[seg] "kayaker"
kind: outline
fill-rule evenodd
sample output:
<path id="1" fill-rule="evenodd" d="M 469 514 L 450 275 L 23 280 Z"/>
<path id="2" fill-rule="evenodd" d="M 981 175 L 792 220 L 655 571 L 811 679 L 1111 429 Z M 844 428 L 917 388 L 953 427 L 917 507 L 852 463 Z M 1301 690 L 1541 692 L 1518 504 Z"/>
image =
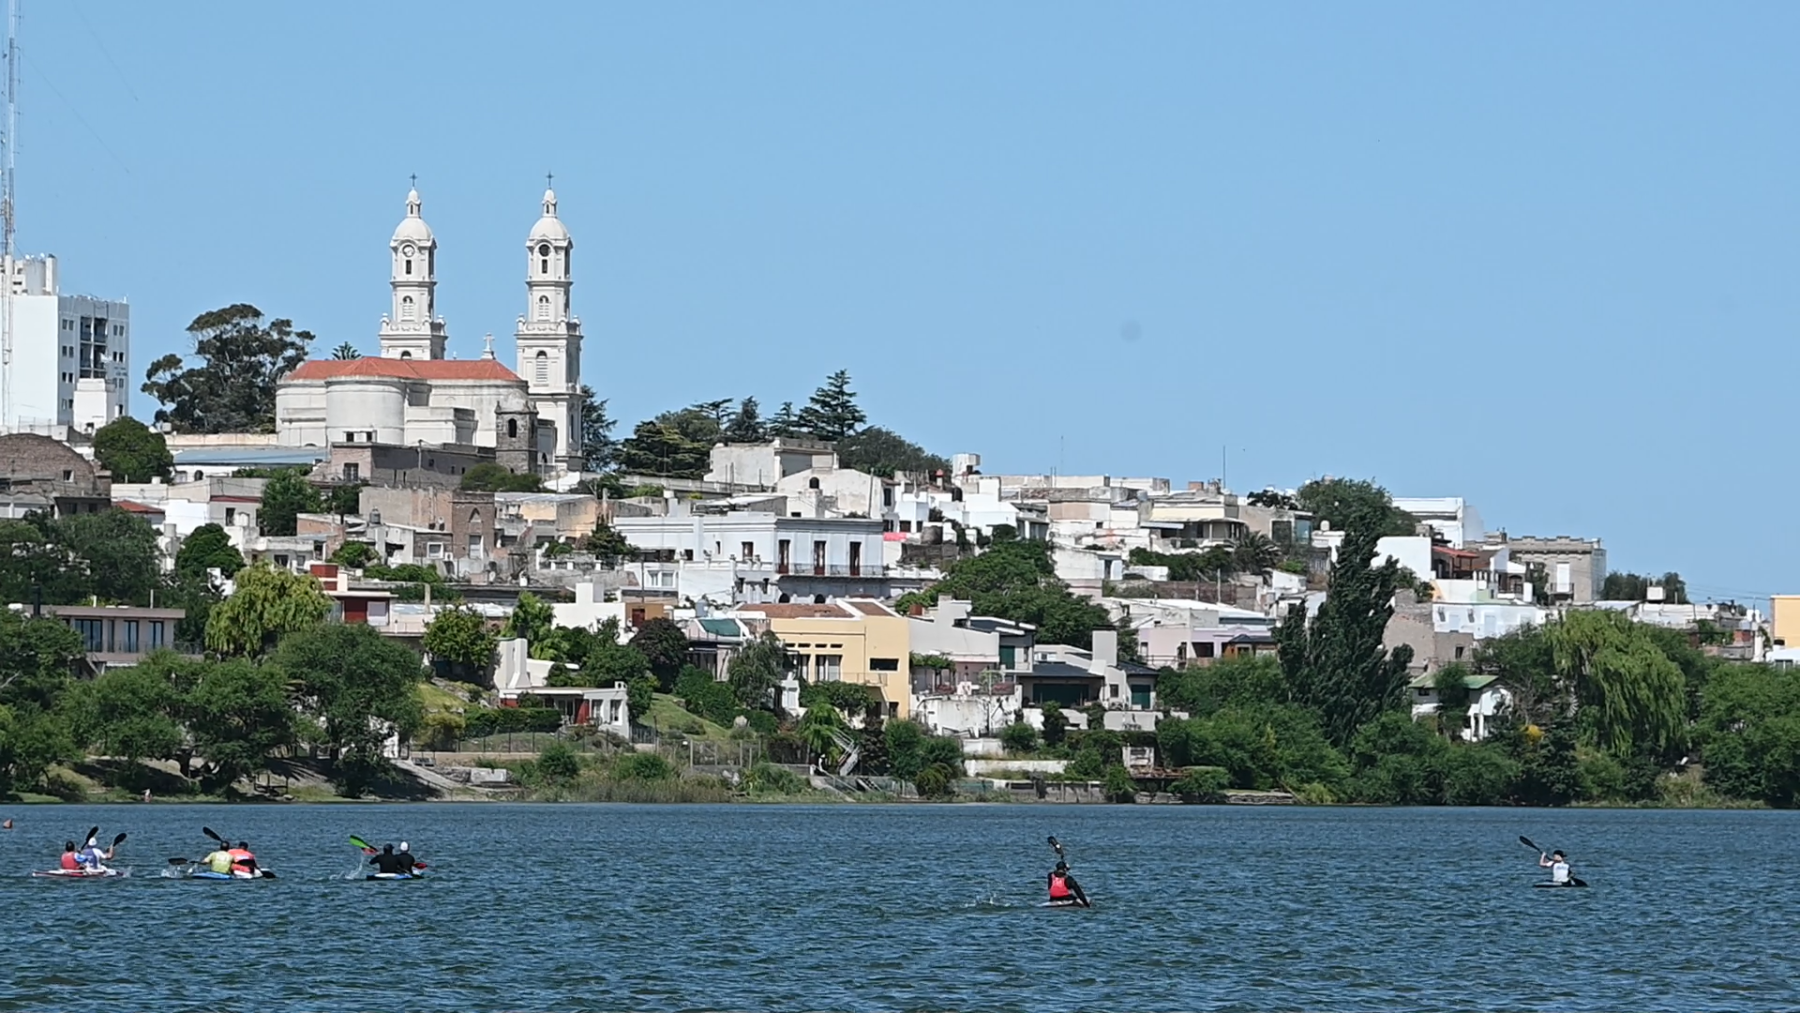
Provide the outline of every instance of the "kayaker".
<path id="1" fill-rule="evenodd" d="M 247 842 L 239 841 L 236 847 L 229 850 L 230 870 L 234 875 L 242 875 L 255 876 L 257 872 L 257 866 L 255 856 L 249 849 Z"/>
<path id="2" fill-rule="evenodd" d="M 90 840 L 77 856 L 79 864 L 84 867 L 96 871 L 106 871 L 106 867 L 103 863 L 104 860 L 110 860 L 113 856 L 113 849 L 103 849 L 97 846 L 96 841 Z"/>
<path id="3" fill-rule="evenodd" d="M 1540 853 L 1540 867 L 1550 868 L 1552 872 L 1552 880 L 1556 885 L 1563 886 L 1569 885 L 1571 877 L 1571 869 L 1563 851 L 1557 850 L 1547 856 Z"/>
<path id="4" fill-rule="evenodd" d="M 402 841 L 399 846 L 397 857 L 402 867 L 402 871 L 410 875 L 414 873 L 414 868 L 417 863 L 409 848 L 409 843 Z"/>
<path id="5" fill-rule="evenodd" d="M 232 857 L 228 849 L 223 846 L 204 856 L 202 860 L 210 872 L 220 875 L 229 875 L 232 870 Z"/>
<path id="6" fill-rule="evenodd" d="M 64 851 L 59 861 L 59 868 L 64 871 L 75 871 L 80 868 L 80 862 L 75 843 L 71 840 L 66 842 Z"/>
<path id="7" fill-rule="evenodd" d="M 1065 862 L 1059 861 L 1047 877 L 1047 883 L 1050 902 L 1057 904 L 1067 904 L 1071 903 L 1088 906 L 1085 896 Z"/>
<path id="8" fill-rule="evenodd" d="M 402 860 L 402 856 L 395 854 L 393 844 L 386 844 L 381 853 L 371 858 L 369 864 L 376 865 L 378 874 L 402 874 L 410 871 Z"/>

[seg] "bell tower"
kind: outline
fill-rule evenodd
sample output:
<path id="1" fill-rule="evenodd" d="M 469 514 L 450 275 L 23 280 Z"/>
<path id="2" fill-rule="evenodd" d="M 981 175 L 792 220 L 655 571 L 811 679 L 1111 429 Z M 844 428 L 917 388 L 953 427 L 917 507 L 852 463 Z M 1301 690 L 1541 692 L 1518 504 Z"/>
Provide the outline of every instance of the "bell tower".
<path id="1" fill-rule="evenodd" d="M 554 423 L 557 433 L 556 463 L 560 469 L 579 471 L 583 460 L 579 414 L 581 403 L 580 355 L 582 337 L 579 320 L 570 313 L 570 291 L 572 284 L 572 238 L 558 216 L 555 190 L 547 188 L 542 199 L 542 215 L 527 238 L 527 307 L 516 328 L 517 374 L 527 382 L 529 396 L 540 416 Z"/>
<path id="2" fill-rule="evenodd" d="M 445 352 L 446 335 L 445 322 L 435 312 L 435 237 L 421 216 L 422 203 L 415 188 L 407 194 L 407 215 L 396 229 L 390 242 L 392 265 L 391 273 L 392 307 L 390 313 L 384 316 L 379 334 L 380 356 L 407 359 L 443 359 Z"/>

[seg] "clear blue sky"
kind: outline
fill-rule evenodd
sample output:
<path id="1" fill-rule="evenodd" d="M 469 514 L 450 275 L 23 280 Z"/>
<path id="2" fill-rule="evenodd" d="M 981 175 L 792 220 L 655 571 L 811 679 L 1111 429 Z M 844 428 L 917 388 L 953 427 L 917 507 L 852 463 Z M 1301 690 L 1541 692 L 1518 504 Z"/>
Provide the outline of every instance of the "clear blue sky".
<path id="1" fill-rule="evenodd" d="M 727 396 L 801 401 L 829 370 L 848 367 L 871 417 L 938 452 L 979 451 L 988 470 L 1215 477 L 1226 447 L 1233 487 L 1292 486 L 1321 473 L 1375 478 L 1399 494 L 1467 496 L 1493 528 L 1604 537 L 1616 569 L 1680 570 L 1700 596 L 1800 590 L 1800 541 L 1780 533 L 1791 500 L 1800 177 L 1793 104 L 1800 89 L 1800 4 L 1054 4 L 181 3 L 25 0 L 20 242 L 61 256 L 66 288 L 132 300 L 136 371 L 185 343 L 184 325 L 202 310 L 244 300 L 318 333 L 321 353 L 346 339 L 369 352 L 387 299 L 387 243 L 413 172 L 440 243 L 440 302 L 458 357 L 476 357 L 491 330 L 506 361 L 523 296 L 521 251 L 548 168 L 577 241 L 575 305 L 588 335 L 583 374 L 628 428 L 661 409 Z"/>

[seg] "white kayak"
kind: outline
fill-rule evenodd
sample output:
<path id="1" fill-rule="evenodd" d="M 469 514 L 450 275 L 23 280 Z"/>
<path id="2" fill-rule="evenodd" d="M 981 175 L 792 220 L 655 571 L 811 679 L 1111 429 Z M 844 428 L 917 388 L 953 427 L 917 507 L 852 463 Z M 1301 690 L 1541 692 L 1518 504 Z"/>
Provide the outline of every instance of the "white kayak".
<path id="1" fill-rule="evenodd" d="M 88 869 L 66 870 L 62 869 L 33 871 L 30 875 L 36 878 L 67 879 L 77 880 L 123 878 L 129 875 L 129 869 L 101 868 L 103 869 Z"/>

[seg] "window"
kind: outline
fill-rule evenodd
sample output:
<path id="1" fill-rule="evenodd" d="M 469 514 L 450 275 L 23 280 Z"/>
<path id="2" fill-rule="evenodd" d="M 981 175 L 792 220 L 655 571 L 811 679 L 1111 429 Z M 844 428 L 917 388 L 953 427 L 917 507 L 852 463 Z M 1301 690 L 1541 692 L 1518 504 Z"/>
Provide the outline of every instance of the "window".
<path id="1" fill-rule="evenodd" d="M 159 620 L 149 621 L 149 649 L 154 650 L 164 646 L 164 622 Z"/>
<path id="2" fill-rule="evenodd" d="M 518 434 L 518 424 L 516 419 L 508 419 L 506 427 L 508 438 L 516 438 Z"/>
<path id="3" fill-rule="evenodd" d="M 74 479 L 74 473 L 72 469 L 64 469 L 62 473 L 62 480 L 65 482 L 72 482 Z"/>
<path id="4" fill-rule="evenodd" d="M 139 649 L 139 628 L 140 624 L 138 620 L 124 620 L 122 641 L 119 646 L 121 653 L 137 653 Z"/>
<path id="5" fill-rule="evenodd" d="M 816 678 L 820 681 L 840 681 L 842 677 L 842 655 L 832 654 L 816 655 L 815 661 L 816 667 Z"/>
<path id="6" fill-rule="evenodd" d="M 1459 661 L 1463 659 L 1465 650 L 1465 646 L 1459 645 L 1454 648 L 1454 659 Z"/>
<path id="7" fill-rule="evenodd" d="M 483 545 L 483 536 L 477 533 L 467 535 L 467 552 L 469 556 L 478 556 L 482 555 Z"/>
<path id="8" fill-rule="evenodd" d="M 314 540 L 312 550 L 314 559 L 323 559 L 325 554 L 325 542 L 320 540 Z"/>
<path id="9" fill-rule="evenodd" d="M 74 620 L 74 627 L 77 633 L 82 637 L 85 650 L 90 653 L 102 653 L 105 649 L 105 625 L 102 619 L 83 618 Z"/>
<path id="10" fill-rule="evenodd" d="M 444 547 L 442 542 L 430 542 L 427 546 L 427 556 L 431 558 L 441 558 L 444 553 Z"/>
<path id="11" fill-rule="evenodd" d="M 537 319 L 541 321 L 548 321 L 551 317 L 551 303 L 548 295 L 539 295 L 537 302 Z"/>
<path id="12" fill-rule="evenodd" d="M 409 295 L 402 298 L 401 313 L 401 319 L 407 321 L 415 320 L 415 305 L 413 297 Z"/>
<path id="13" fill-rule="evenodd" d="M 787 573 L 791 564 L 791 540 L 781 538 L 778 542 L 778 572 Z"/>
<path id="14" fill-rule="evenodd" d="M 403 360 L 410 360 L 412 356 L 411 352 L 403 350 L 400 355 L 399 358 Z"/>
<path id="15" fill-rule="evenodd" d="M 413 262 L 411 258 L 407 258 L 404 262 L 404 269 L 403 273 L 408 276 L 412 275 L 413 271 Z"/>
<path id="16" fill-rule="evenodd" d="M 999 648 L 1000 658 L 1000 667 L 1004 670 L 1010 670 L 1014 669 L 1016 662 L 1016 647 L 1011 645 L 1003 645 Z"/>
<path id="17" fill-rule="evenodd" d="M 360 464 L 352 462 L 343 464 L 343 478 L 347 481 L 354 482 L 360 480 Z"/>
<path id="18" fill-rule="evenodd" d="M 224 524 L 228 526 L 235 524 L 236 509 L 232 507 L 226 507 L 224 513 Z"/>
<path id="19" fill-rule="evenodd" d="M 815 540 L 813 544 L 813 570 L 815 575 L 824 575 L 826 571 L 826 542 L 822 540 Z"/>
<path id="20" fill-rule="evenodd" d="M 849 568 L 850 576 L 861 576 L 862 542 L 852 542 L 849 546 Z"/>
<path id="21" fill-rule="evenodd" d="M 754 542 L 746 541 L 741 543 L 741 558 L 745 560 L 750 560 L 754 559 L 756 555 Z"/>
<path id="22" fill-rule="evenodd" d="M 690 549 L 684 549 L 682 553 L 682 557 L 684 561 L 694 561 L 694 550 Z"/>
<path id="23" fill-rule="evenodd" d="M 540 350 L 536 354 L 534 360 L 534 382 L 541 387 L 549 383 L 549 358 L 545 351 Z M 540 303 L 541 318 L 546 304 Z"/>
<path id="24" fill-rule="evenodd" d="M 895 658 L 871 658 L 869 662 L 870 671 L 891 672 L 897 672 L 899 668 L 899 660 Z"/>

